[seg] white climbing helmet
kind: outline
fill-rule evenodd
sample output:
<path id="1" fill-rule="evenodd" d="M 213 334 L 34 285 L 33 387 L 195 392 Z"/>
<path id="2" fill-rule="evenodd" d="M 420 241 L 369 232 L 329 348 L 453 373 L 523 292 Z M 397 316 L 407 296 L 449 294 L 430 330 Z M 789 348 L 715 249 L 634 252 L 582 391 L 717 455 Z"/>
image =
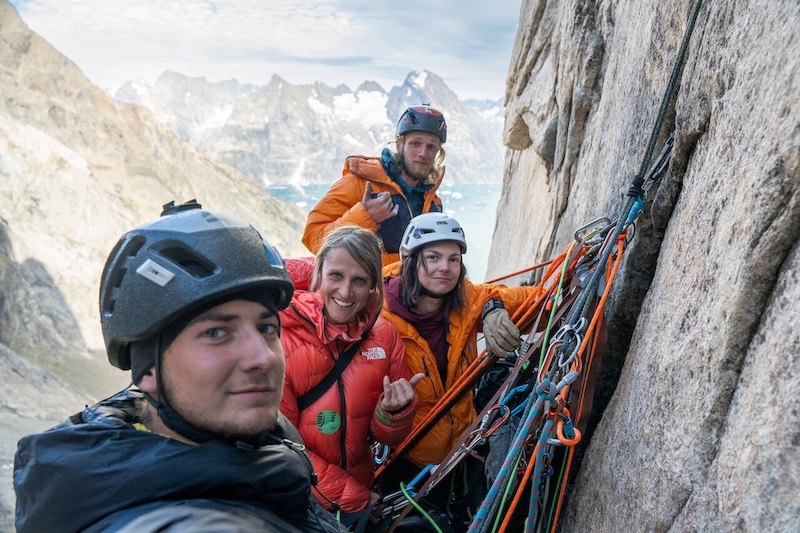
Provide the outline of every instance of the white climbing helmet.
<path id="1" fill-rule="evenodd" d="M 432 212 L 419 215 L 411 220 L 404 233 L 399 249 L 402 256 L 410 256 L 421 247 L 431 243 L 443 241 L 456 241 L 460 246 L 462 254 L 466 254 L 467 248 L 464 232 L 457 220 L 443 213 Z"/>

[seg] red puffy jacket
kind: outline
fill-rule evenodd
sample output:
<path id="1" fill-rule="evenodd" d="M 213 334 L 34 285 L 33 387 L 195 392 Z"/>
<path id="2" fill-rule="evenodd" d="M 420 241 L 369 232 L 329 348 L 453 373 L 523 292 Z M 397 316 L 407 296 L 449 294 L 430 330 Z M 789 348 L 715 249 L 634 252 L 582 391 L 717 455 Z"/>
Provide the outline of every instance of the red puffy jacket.
<path id="1" fill-rule="evenodd" d="M 332 506 L 325 498 L 337 503 L 344 512 L 358 512 L 368 505 L 375 470 L 369 441 L 374 440 L 391 446 L 399 444 L 410 432 L 417 404 L 416 398 L 405 409 L 393 414 L 385 413 L 377 407 L 383 388 L 383 377 L 388 375 L 392 382 L 412 376 L 405 361 L 403 342 L 394 327 L 379 316 L 379 301 L 360 314 L 356 323 L 343 326 L 327 325 L 323 312 L 323 305 L 318 293 L 297 290 L 289 307 L 280 313 L 282 330 L 281 339 L 286 361 L 286 377 L 280 410 L 297 428 L 303 438 L 318 477 L 317 492 L 320 500 L 329 510 Z M 303 411 L 298 410 L 297 398 L 311 389 L 327 375 L 340 354 L 365 334 L 366 338 L 338 381 L 313 404 Z M 303 264 L 293 266 L 290 258 L 286 263 L 290 274 L 306 271 Z"/>

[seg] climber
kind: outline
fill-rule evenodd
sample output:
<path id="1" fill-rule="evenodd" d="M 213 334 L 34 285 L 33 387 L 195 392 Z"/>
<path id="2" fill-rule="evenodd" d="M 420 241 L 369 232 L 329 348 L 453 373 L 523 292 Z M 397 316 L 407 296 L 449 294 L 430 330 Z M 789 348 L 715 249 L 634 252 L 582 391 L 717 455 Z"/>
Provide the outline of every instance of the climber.
<path id="1" fill-rule="evenodd" d="M 112 526 L 122 532 L 193 530 L 329 532 L 345 531 L 310 493 L 314 473 L 297 431 L 278 410 L 284 379 L 284 364 L 278 311 L 287 306 L 294 290 L 280 255 L 251 226 L 226 214 L 206 212 L 195 200 L 181 205 L 167 204 L 161 218 L 125 233 L 108 257 L 100 282 L 100 320 L 110 364 L 124 370 L 130 369 L 135 385 L 74 415 L 51 430 L 21 438 L 15 459 L 16 527 L 20 533 L 47 531 L 103 531 Z"/>
<path id="2" fill-rule="evenodd" d="M 371 492 L 374 470 L 370 441 L 374 440 L 389 445 L 397 445 L 410 433 L 417 402 L 413 387 L 424 375 L 412 376 L 405 361 L 403 343 L 396 329 L 380 316 L 383 300 L 380 240 L 373 231 L 348 225 L 339 227 L 327 235 L 313 263 L 303 259 L 288 259 L 287 265 L 297 286 L 305 286 L 311 277 L 311 291 L 297 290 L 287 308 L 280 313 L 283 330 L 281 340 L 286 356 L 286 379 L 280 409 L 297 428 L 303 438 L 318 477 L 315 492 L 325 506 L 338 514 L 341 522 L 350 527 L 367 527 L 372 506 L 379 501 L 379 494 Z"/>
<path id="3" fill-rule="evenodd" d="M 396 154 L 385 147 L 380 157 L 351 156 L 346 159 L 342 177 L 315 206 L 309 213 L 302 241 L 313 254 L 317 252 L 326 234 L 344 224 L 351 224 L 375 231 L 381 237 L 384 247 L 383 265 L 387 265 L 399 259 L 399 242 L 407 225 L 413 217 L 423 213 L 442 211 L 442 201 L 435 193 L 443 179 L 445 168 L 442 164 L 445 157 L 444 145 L 448 133 L 444 115 L 439 111 L 424 104 L 406 109 L 396 125 Z"/>
<path id="4" fill-rule="evenodd" d="M 414 426 L 422 420 L 477 356 L 478 331 L 483 331 L 487 349 L 499 357 L 505 357 L 519 346 L 520 333 L 509 317 L 509 311 L 513 311 L 523 303 L 534 287 L 508 287 L 490 284 L 472 284 L 467 278 L 461 256 L 468 250 L 464 232 L 457 220 L 443 213 L 427 213 L 414 218 L 406 229 L 400 245 L 402 262 L 384 267 L 386 300 L 383 316 L 399 330 L 404 341 L 407 361 L 412 372 L 422 372 L 426 376 L 415 388 L 420 400 Z M 422 438 L 405 456 L 393 460 L 388 478 L 407 482 L 420 468 L 441 462 L 476 416 L 471 394 L 465 394 Z"/>

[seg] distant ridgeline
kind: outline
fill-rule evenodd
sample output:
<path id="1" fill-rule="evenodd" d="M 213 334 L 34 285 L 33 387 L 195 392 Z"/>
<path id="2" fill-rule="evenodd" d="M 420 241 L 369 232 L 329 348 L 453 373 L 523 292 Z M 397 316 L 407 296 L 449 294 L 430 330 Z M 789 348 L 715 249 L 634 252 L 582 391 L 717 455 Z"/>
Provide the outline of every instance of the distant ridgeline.
<path id="1" fill-rule="evenodd" d="M 393 148 L 395 122 L 406 107 L 426 102 L 442 110 L 449 124 L 446 162 L 446 179 L 451 183 L 480 183 L 501 182 L 504 153 L 502 134 L 504 111 L 500 94 L 497 101 L 461 101 L 436 74 L 411 72 L 400 87 L 394 87 L 388 92 L 375 82 L 366 82 L 354 91 L 343 85 L 333 88 L 318 82 L 312 85 L 293 85 L 275 75 L 266 86 L 243 85 L 234 80 L 214 82 L 170 72 L 164 73 L 152 87 L 140 82 L 126 82 L 111 95 L 118 101 L 136 103 L 147 107 L 181 139 L 232 166 L 264 187 L 287 184 L 331 183 L 340 177 L 345 158 L 349 155 L 379 155 L 384 146 Z"/>

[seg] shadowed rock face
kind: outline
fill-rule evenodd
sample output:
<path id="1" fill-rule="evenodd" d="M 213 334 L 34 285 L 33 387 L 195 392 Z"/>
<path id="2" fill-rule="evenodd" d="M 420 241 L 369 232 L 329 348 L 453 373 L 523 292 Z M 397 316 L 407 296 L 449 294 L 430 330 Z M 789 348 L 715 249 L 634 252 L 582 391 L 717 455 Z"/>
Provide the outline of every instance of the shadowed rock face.
<path id="1" fill-rule="evenodd" d="M 659 144 L 674 131 L 676 142 L 666 177 L 649 193 L 647 213 L 641 218 L 607 309 L 610 336 L 608 364 L 593 423 L 595 427 L 560 523 L 563 531 L 794 531 L 800 529 L 800 397 L 800 250 L 800 39 L 800 3 L 750 2 L 704 2 Z M 640 166 L 693 4 L 689 1 L 608 3 L 524 1 L 507 85 L 505 143 L 510 149 L 487 277 L 513 271 L 549 257 L 565 248 L 575 229 L 603 214 L 613 219 L 621 212 L 629 183 Z"/>

